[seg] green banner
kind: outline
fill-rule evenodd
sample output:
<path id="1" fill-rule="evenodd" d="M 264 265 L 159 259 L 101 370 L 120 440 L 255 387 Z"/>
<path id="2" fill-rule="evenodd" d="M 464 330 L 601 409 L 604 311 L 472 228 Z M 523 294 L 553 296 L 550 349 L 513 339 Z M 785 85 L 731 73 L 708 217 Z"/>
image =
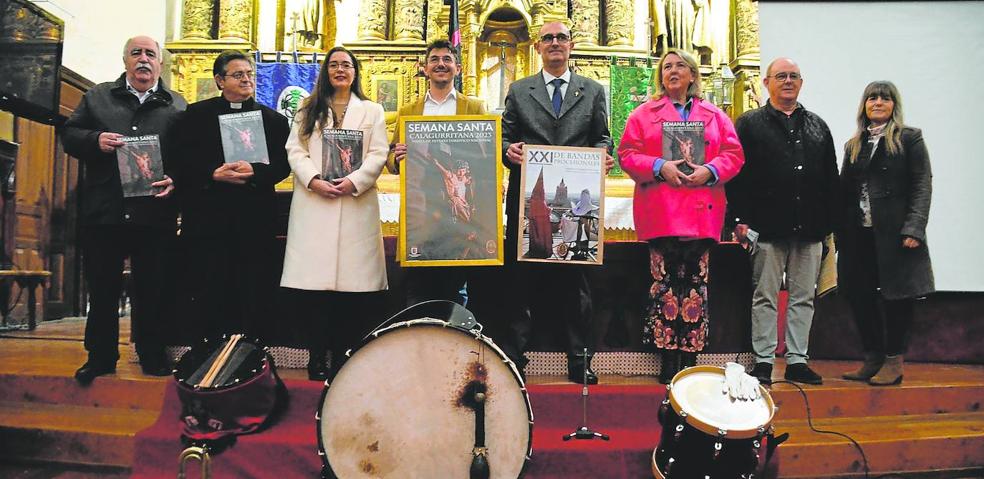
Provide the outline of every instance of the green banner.
<path id="1" fill-rule="evenodd" d="M 646 66 L 622 66 L 613 64 L 610 68 L 611 114 L 611 131 L 615 152 L 615 158 L 618 159 L 617 151 L 626 122 L 630 114 L 635 108 L 649 99 L 653 92 L 653 76 L 654 68 Z M 622 177 L 624 174 L 617 163 L 608 176 L 617 177 Z"/>

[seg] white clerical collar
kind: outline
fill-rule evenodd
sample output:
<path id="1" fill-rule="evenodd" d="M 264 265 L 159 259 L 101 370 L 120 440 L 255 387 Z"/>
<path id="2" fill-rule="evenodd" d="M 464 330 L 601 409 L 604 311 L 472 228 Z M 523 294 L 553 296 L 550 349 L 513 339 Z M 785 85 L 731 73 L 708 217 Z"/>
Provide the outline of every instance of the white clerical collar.
<path id="1" fill-rule="evenodd" d="M 431 94 L 429 88 L 425 96 L 425 102 L 430 102 L 437 105 L 442 105 L 450 100 L 456 100 L 457 92 L 455 88 L 451 88 L 451 92 L 447 95 L 443 101 L 438 102 Z"/>
<path id="2" fill-rule="evenodd" d="M 565 84 L 569 84 L 571 77 L 571 71 L 568 67 L 560 77 L 557 77 L 549 73 L 545 70 L 540 70 L 542 71 L 542 75 L 544 79 L 545 84 L 550 84 L 551 81 L 557 78 L 559 78 L 563 80 Z"/>

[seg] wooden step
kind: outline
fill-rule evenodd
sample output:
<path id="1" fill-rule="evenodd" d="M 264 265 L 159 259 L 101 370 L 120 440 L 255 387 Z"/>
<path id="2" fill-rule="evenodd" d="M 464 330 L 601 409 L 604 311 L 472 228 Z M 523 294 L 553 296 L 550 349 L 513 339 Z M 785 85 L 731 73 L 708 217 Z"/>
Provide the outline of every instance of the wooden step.
<path id="1" fill-rule="evenodd" d="M 170 378 L 143 377 L 137 378 L 125 378 L 118 375 L 99 376 L 90 386 L 82 387 L 70 376 L 56 376 L 52 375 L 40 376 L 8 374 L 0 374 L 0 402 L 19 402 L 43 404 L 52 404 L 131 409 L 160 409 L 163 401 L 163 394 L 166 383 Z"/>
<path id="2" fill-rule="evenodd" d="M 885 473 L 867 476 L 863 473 L 834 474 L 830 474 L 803 476 L 796 476 L 780 475 L 781 479 L 863 479 L 880 478 L 884 477 L 888 479 L 979 479 L 984 478 L 984 468 L 978 467 L 971 468 L 939 469 L 916 471 L 892 471 Z"/>
<path id="3" fill-rule="evenodd" d="M 813 361 L 810 366 L 824 377 L 824 385 L 798 385 L 806 395 L 814 418 L 838 418 L 972 412 L 981 412 L 984 399 L 984 368 L 974 365 L 919 363 L 905 363 L 905 378 L 901 385 L 884 387 L 871 386 L 864 382 L 841 380 L 839 374 L 860 366 L 859 361 Z M 786 383 L 776 383 L 770 389 L 772 397 L 778 407 L 777 419 L 792 420 L 806 418 L 806 403 L 796 386 Z M 773 376 L 776 380 L 782 378 L 785 369 L 784 362 L 778 361 Z"/>
<path id="4" fill-rule="evenodd" d="M 129 467 L 133 459 L 134 436 L 139 431 L 151 425 L 157 418 L 160 410 L 79 406 L 0 401 L 0 460 L 37 461 L 56 463 Z"/>
<path id="5" fill-rule="evenodd" d="M 814 418 L 837 418 L 883 416 L 900 416 L 944 413 L 981 412 L 984 399 L 984 383 L 951 382 L 935 383 L 908 381 L 899 386 L 885 387 L 875 387 L 862 383 L 853 383 L 849 381 L 828 381 L 829 385 L 819 388 L 803 388 Z M 788 419 L 803 419 L 807 417 L 806 404 L 801 393 L 789 385 L 782 384 L 773 386 L 772 397 L 778 407 L 777 418 Z"/>
<path id="6" fill-rule="evenodd" d="M 829 419 L 816 419 L 812 422 L 817 429 L 838 432 L 852 437 L 864 450 L 870 471 L 877 474 L 899 471 L 957 470 L 984 466 L 984 413 L 949 413 L 895 416 L 856 417 Z M 806 420 L 781 420 L 776 423 L 776 434 L 788 432 L 791 438 L 780 446 L 780 468 L 783 477 L 829 477 L 839 474 L 863 473 L 863 460 L 856 448 L 844 437 L 811 431 Z"/>
<path id="7" fill-rule="evenodd" d="M 126 479 L 130 477 L 129 469 L 105 466 L 98 466 L 94 467 L 88 466 L 40 463 L 19 463 L 15 464 L 0 464 L 0 477 L 7 479 Z"/>

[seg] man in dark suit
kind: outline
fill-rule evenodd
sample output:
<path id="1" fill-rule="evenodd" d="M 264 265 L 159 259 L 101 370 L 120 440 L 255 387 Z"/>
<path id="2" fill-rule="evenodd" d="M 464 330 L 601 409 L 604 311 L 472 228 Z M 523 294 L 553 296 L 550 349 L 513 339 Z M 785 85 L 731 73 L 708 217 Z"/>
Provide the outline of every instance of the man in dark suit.
<path id="1" fill-rule="evenodd" d="M 226 333 L 242 332 L 267 339 L 276 334 L 279 325 L 274 320 L 274 303 L 280 266 L 275 258 L 277 222 L 275 185 L 291 173 L 285 146 L 290 130 L 286 117 L 254 100 L 255 78 L 252 57 L 240 51 L 230 50 L 220 53 L 213 65 L 214 81 L 222 94 L 189 105 L 175 126 L 176 181 L 180 191 L 179 204 L 182 215 L 182 240 L 188 252 L 187 260 L 192 298 L 192 332 L 198 337 L 214 337 Z M 220 116 L 250 111 L 260 111 L 262 127 L 254 130 L 253 142 L 257 142 L 261 133 L 265 138 L 267 164 L 254 159 L 227 162 L 223 148 L 219 120 Z"/>
<path id="2" fill-rule="evenodd" d="M 591 294 L 583 267 L 569 265 L 531 264 L 520 267 L 516 263 L 518 228 L 522 221 L 518 214 L 519 202 L 523 200 L 520 182 L 523 144 L 606 148 L 609 152 L 612 146 L 608 125 L 604 88 L 595 81 L 575 74 L 567 68 L 573 45 L 569 28 L 560 22 L 550 22 L 541 27 L 536 47 L 544 65 L 541 72 L 513 83 L 509 89 L 502 118 L 503 162 L 511 171 L 507 196 L 506 267 L 511 280 L 503 284 L 514 284 L 518 291 L 510 299 L 513 304 L 505 316 L 513 323 L 509 325 L 513 343 L 505 351 L 514 350 L 521 368 L 526 363 L 522 356 L 530 331 L 529 313 L 542 320 L 549 314 L 560 315 L 566 326 L 568 365 L 568 378 L 580 383 L 586 370 L 589 384 L 597 384 L 597 376 L 589 369 L 593 345 L 590 339 Z M 614 160 L 607 154 L 606 170 L 614 166 Z M 526 285 L 536 285 L 535 295 Z M 590 351 L 587 357 L 582 354 L 585 347 Z"/>
<path id="3" fill-rule="evenodd" d="M 176 233 L 176 211 L 169 197 L 174 188 L 170 177 L 150 184 L 156 191 L 156 196 L 124 197 L 115 150 L 125 145 L 120 137 L 158 134 L 162 145 L 166 143 L 170 128 L 176 116 L 187 104 L 179 93 L 168 90 L 159 78 L 161 70 L 161 52 L 158 43 L 145 35 L 127 40 L 123 53 L 126 72 L 115 81 L 99 84 L 85 94 L 79 107 L 65 124 L 62 135 L 65 152 L 78 159 L 84 165 L 85 177 L 82 187 L 82 241 L 86 284 L 88 288 L 90 308 L 86 323 L 85 342 L 89 360 L 74 374 L 79 384 L 88 385 L 97 376 L 114 373 L 118 357 L 119 325 L 118 308 L 123 282 L 122 272 L 125 258 L 130 256 L 133 286 L 131 295 L 133 338 L 144 374 L 162 376 L 171 373 L 162 340 L 161 293 L 166 250 Z M 162 157 L 166 173 L 170 171 L 173 159 L 165 151 Z"/>

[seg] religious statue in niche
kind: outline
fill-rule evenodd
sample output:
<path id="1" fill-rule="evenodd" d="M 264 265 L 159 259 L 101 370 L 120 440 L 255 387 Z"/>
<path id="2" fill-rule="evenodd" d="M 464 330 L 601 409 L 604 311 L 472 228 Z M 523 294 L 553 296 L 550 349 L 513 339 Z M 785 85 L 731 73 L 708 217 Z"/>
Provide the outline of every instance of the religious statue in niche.
<path id="1" fill-rule="evenodd" d="M 306 0 L 300 12 L 294 14 L 298 17 L 291 19 L 292 30 L 296 32 L 297 46 L 298 50 L 312 50 L 325 51 L 334 46 L 336 33 L 336 15 L 335 0 Z"/>
<path id="2" fill-rule="evenodd" d="M 651 0 L 650 7 L 652 18 L 652 46 L 655 53 L 660 56 L 668 48 L 680 48 L 688 51 L 697 52 L 702 56 L 709 54 L 712 48 L 712 23 L 710 13 L 710 6 L 708 0 Z"/>

